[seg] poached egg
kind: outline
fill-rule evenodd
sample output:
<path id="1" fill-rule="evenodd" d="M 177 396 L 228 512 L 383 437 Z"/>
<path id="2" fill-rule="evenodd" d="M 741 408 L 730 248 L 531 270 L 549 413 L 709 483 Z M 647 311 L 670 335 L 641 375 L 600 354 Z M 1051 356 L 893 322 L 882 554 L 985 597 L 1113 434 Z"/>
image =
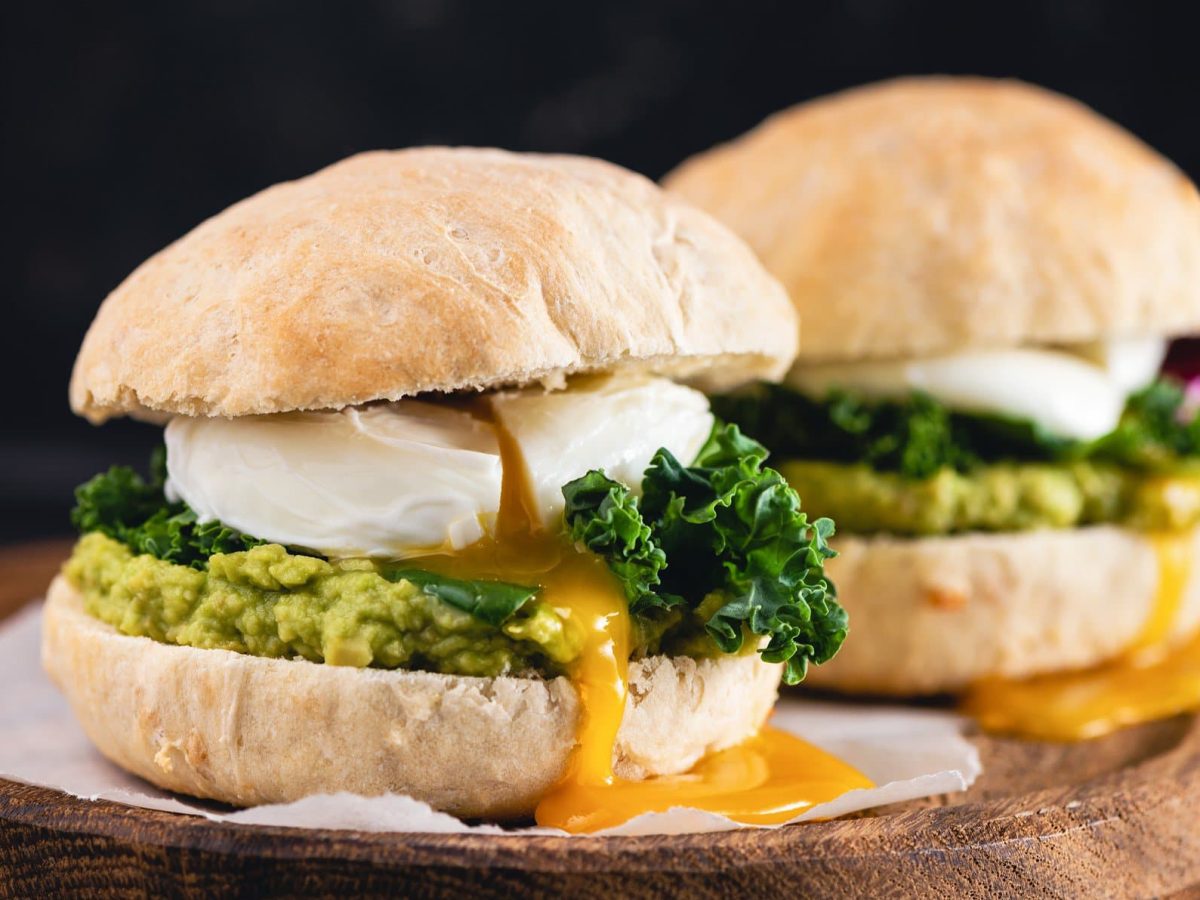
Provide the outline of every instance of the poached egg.
<path id="1" fill-rule="evenodd" d="M 658 448 L 666 448 L 685 465 L 691 464 L 711 432 L 714 421 L 706 395 L 663 378 L 608 376 L 584 378 L 565 391 L 528 390 L 498 394 L 491 401 L 498 424 L 507 431 L 519 448 L 535 508 L 528 512 L 542 528 L 552 527 L 559 521 L 564 505 L 561 486 L 595 468 L 640 495 L 643 475 Z"/>
<path id="2" fill-rule="evenodd" d="M 176 417 L 166 425 L 168 495 L 186 501 L 202 522 L 217 519 L 241 531 L 267 540 L 316 551 L 331 557 L 364 556 L 395 558 L 459 549 L 478 540 L 491 529 L 499 509 L 503 471 L 497 437 L 492 427 L 462 410 L 409 400 L 332 412 L 310 412 L 228 419 Z"/>
<path id="3" fill-rule="evenodd" d="M 1166 353 L 1166 343 L 1161 337 L 1098 342 L 1061 349 L 1031 349 L 977 350 L 920 359 L 888 360 L 796 366 L 786 379 L 790 387 L 820 399 L 836 388 L 852 390 L 874 399 L 896 398 L 914 391 L 922 391 L 955 411 L 992 414 L 1033 421 L 1052 435 L 1089 442 L 1114 430 L 1130 393 L 1152 382 Z"/>
<path id="4" fill-rule="evenodd" d="M 505 429 L 516 444 L 532 498 L 531 519 L 542 528 L 554 528 L 563 510 L 562 485 L 596 468 L 640 492 L 641 478 L 655 451 L 664 446 L 686 464 L 691 462 L 711 431 L 714 420 L 705 394 L 663 378 L 616 375 L 583 379 L 562 391 L 531 389 L 495 395 L 480 416 L 463 409 L 410 400 L 328 412 L 309 412 L 230 419 L 177 417 L 166 426 L 168 494 L 191 505 L 201 521 L 218 520 L 250 535 L 334 557 L 365 556 L 401 559 L 459 550 L 494 532 L 504 475 L 497 427 Z"/>

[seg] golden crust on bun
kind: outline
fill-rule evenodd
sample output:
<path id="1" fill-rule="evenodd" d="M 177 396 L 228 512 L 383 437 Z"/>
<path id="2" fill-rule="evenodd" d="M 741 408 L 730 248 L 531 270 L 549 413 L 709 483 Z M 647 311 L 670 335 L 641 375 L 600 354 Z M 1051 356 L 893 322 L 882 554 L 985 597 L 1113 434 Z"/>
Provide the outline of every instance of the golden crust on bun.
<path id="1" fill-rule="evenodd" d="M 1087 341 L 1101 338 L 1183 334 L 1200 330 L 1200 201 L 1193 183 L 1170 162 L 1118 126 L 1076 101 L 1024 83 L 977 78 L 923 77 L 895 80 L 853 89 L 784 110 L 733 142 L 690 158 L 664 180 L 669 190 L 707 210 L 741 235 L 788 290 L 805 324 L 800 362 L 924 356 L 976 347 Z"/>
<path id="2" fill-rule="evenodd" d="M 157 421 L 173 415 L 233 416 L 340 407 L 434 391 L 468 390 L 554 379 L 575 372 L 631 366 L 718 386 L 782 374 L 793 358 L 798 340 L 795 316 L 781 287 L 727 228 L 637 175 L 599 160 L 465 148 L 419 148 L 359 154 L 297 181 L 276 185 L 216 215 L 144 263 L 106 299 L 85 339 L 71 379 L 72 409 L 96 422 L 124 414 Z"/>

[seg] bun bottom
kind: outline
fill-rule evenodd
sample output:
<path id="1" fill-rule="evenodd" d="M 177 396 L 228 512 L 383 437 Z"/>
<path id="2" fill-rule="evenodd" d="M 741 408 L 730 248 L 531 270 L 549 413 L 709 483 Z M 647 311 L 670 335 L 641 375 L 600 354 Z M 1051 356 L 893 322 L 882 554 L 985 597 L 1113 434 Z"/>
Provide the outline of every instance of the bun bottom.
<path id="1" fill-rule="evenodd" d="M 580 703 L 568 679 L 486 678 L 342 667 L 179 646 L 124 635 L 84 612 L 80 595 L 61 575 L 50 586 L 44 612 L 42 654 L 44 668 L 65 694 L 85 732 L 103 754 L 118 765 L 164 789 L 243 806 L 294 801 L 310 794 L 347 791 L 364 795 L 404 793 L 458 816 L 503 819 L 530 815 L 541 796 L 561 778 L 575 743 Z M 686 771 L 704 754 L 739 743 L 762 726 L 776 699 L 781 668 L 751 655 L 710 660 L 656 657 L 631 662 L 629 699 L 613 757 L 618 775 L 631 779 Z"/>
<path id="2" fill-rule="evenodd" d="M 1054 671 L 1085 668 L 1109 660 L 1129 647 L 1141 634 L 1153 612 L 1159 587 L 1160 565 L 1151 536 L 1113 526 L 1097 526 L 1078 529 L 918 538 L 846 536 L 834 541 L 839 555 L 826 566 L 854 630 L 835 660 L 811 670 L 806 683 L 840 691 L 892 695 L 913 695 L 956 692 L 984 676 L 1025 677 Z M 1200 627 L 1200 565 L 1187 575 L 1170 636 L 1176 642 Z M 1195 556 L 1200 553 L 1200 528 L 1181 534 Z"/>

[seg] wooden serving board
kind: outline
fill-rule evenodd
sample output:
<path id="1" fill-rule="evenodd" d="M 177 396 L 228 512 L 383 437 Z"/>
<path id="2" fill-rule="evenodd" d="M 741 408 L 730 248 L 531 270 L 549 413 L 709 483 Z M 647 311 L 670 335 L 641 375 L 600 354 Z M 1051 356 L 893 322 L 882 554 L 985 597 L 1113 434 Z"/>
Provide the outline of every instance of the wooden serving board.
<path id="1" fill-rule="evenodd" d="M 1189 716 L 1143 726 L 1086 744 L 1056 745 L 976 737 L 986 772 L 968 793 L 877 810 L 862 817 L 765 831 L 746 830 L 708 835 L 586 839 L 324 832 L 230 825 L 103 802 L 80 801 L 55 791 L 0 781 L 0 898 L 74 895 L 165 896 L 278 895 L 503 897 L 518 892 L 538 896 L 809 896 L 818 897 L 1163 896 L 1200 884 L 1200 722 Z M 41 593 L 69 545 L 47 541 L 0 550 L 0 617 Z"/>

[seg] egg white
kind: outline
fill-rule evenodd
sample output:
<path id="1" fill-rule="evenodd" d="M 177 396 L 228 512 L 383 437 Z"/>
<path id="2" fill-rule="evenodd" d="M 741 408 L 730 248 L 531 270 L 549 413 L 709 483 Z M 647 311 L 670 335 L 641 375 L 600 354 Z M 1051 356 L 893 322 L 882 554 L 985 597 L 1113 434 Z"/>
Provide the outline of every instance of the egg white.
<path id="1" fill-rule="evenodd" d="M 956 411 L 999 415 L 1032 421 L 1053 435 L 1080 440 L 1094 440 L 1112 431 L 1117 425 L 1129 393 L 1154 379 L 1166 350 L 1162 339 L 1105 342 L 1063 349 L 1015 349 L 971 351 L 928 358 L 795 366 L 786 382 L 795 389 L 818 398 L 837 388 L 854 391 L 872 399 L 895 398 L 920 390 Z"/>
<path id="2" fill-rule="evenodd" d="M 501 504 L 502 463 L 494 428 L 461 410 L 407 400 L 400 402 L 333 412 L 310 412 L 234 419 L 175 417 L 166 428 L 168 491 L 187 502 L 203 521 L 217 519 L 250 535 L 336 557 L 369 556 L 400 558 L 460 548 L 480 539 L 492 526 Z"/>
<path id="3" fill-rule="evenodd" d="M 558 523 L 565 505 L 561 486 L 595 468 L 640 494 L 643 475 L 657 449 L 665 447 L 686 465 L 692 462 L 712 430 L 714 419 L 705 394 L 664 378 L 614 375 L 578 380 L 568 390 L 549 392 L 539 388 L 497 394 L 491 402 L 498 423 L 511 435 L 520 450 L 536 508 L 530 512 L 541 527 L 551 527 Z"/>
<path id="4" fill-rule="evenodd" d="M 228 419 L 177 417 L 166 426 L 168 495 L 186 501 L 203 521 L 217 520 L 256 537 L 337 557 L 365 556 L 397 559 L 458 550 L 494 532 L 504 476 L 497 425 L 512 435 L 534 497 L 533 520 L 544 529 L 558 526 L 563 508 L 562 485 L 596 468 L 639 492 L 644 471 L 660 446 L 690 464 L 711 431 L 713 418 L 704 394 L 658 377 L 594 377 L 573 382 L 566 390 L 547 392 L 541 388 L 509 392 L 492 397 L 496 425 L 454 407 L 408 400 L 331 412 L 307 412 Z"/>

